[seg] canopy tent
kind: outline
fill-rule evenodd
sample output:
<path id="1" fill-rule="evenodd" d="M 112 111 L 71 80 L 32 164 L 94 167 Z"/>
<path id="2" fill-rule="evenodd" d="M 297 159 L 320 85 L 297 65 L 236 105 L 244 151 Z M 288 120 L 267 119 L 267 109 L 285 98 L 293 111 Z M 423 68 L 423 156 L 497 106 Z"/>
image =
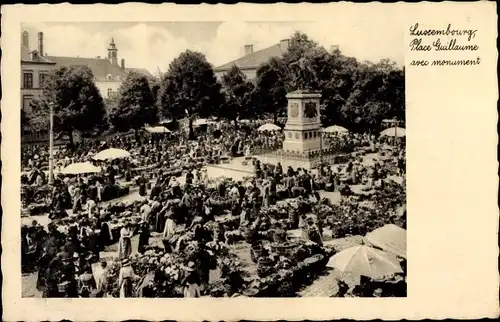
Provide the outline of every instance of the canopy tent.
<path id="1" fill-rule="evenodd" d="M 112 148 L 101 151 L 95 155 L 93 157 L 94 160 L 110 160 L 130 157 L 130 153 L 121 149 Z"/>
<path id="2" fill-rule="evenodd" d="M 193 126 L 199 126 L 204 125 L 217 123 L 214 121 L 209 119 L 205 119 L 203 118 L 201 119 L 197 119 L 193 122 Z"/>
<path id="3" fill-rule="evenodd" d="M 95 173 L 99 173 L 101 170 L 101 168 L 95 166 L 88 162 L 77 162 L 79 163 L 74 163 L 67 166 L 63 169 L 62 168 L 61 173 L 66 174 L 76 174 Z"/>
<path id="4" fill-rule="evenodd" d="M 278 126 L 274 124 L 269 123 L 265 123 L 267 124 L 261 125 L 258 129 L 258 131 L 278 131 L 282 129 Z"/>
<path id="5" fill-rule="evenodd" d="M 345 128 L 341 126 L 335 125 L 334 125 L 323 129 L 322 132 L 329 133 L 344 133 L 349 131 Z"/>
<path id="6" fill-rule="evenodd" d="M 365 240 L 370 244 L 385 251 L 389 252 L 398 256 L 406 259 L 406 230 L 397 226 L 393 224 L 389 224 L 374 230 L 366 235 Z"/>
<path id="7" fill-rule="evenodd" d="M 386 129 L 380 133 L 381 136 L 398 137 L 405 137 L 406 133 L 405 129 L 404 128 L 396 127 L 392 127 Z"/>
<path id="8" fill-rule="evenodd" d="M 375 279 L 391 275 L 397 273 L 403 273 L 403 271 L 396 256 L 374 248 L 364 245 L 358 245 L 347 249 L 336 254 L 328 261 L 327 266 L 335 268 L 339 270 L 343 273 L 348 273 L 355 276 L 365 276 Z"/>
<path id="9" fill-rule="evenodd" d="M 150 133 L 171 133 L 171 131 L 165 127 L 163 126 L 156 126 L 152 127 L 145 127 L 145 130 Z"/>

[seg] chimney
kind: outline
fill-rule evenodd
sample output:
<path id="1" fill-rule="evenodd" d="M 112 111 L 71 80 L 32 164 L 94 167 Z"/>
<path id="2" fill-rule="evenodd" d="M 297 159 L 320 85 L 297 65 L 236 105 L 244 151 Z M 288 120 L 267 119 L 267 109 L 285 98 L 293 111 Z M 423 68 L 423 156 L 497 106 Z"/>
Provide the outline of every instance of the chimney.
<path id="1" fill-rule="evenodd" d="M 284 52 L 288 51 L 290 43 L 290 39 L 284 39 L 280 41 L 280 48 L 282 52 Z"/>
<path id="2" fill-rule="evenodd" d="M 22 34 L 22 46 L 29 48 L 29 35 L 27 31 L 23 31 Z"/>
<path id="3" fill-rule="evenodd" d="M 330 48 L 330 52 L 332 52 L 332 53 L 339 50 L 339 46 L 337 45 L 331 45 Z"/>
<path id="4" fill-rule="evenodd" d="M 43 45 L 43 32 L 39 32 L 38 35 L 38 52 L 40 56 L 44 56 Z"/>
<path id="5" fill-rule="evenodd" d="M 247 45 L 245 45 L 244 48 L 244 52 L 245 56 L 248 55 L 253 54 L 253 45 L 251 44 Z"/>
<path id="6" fill-rule="evenodd" d="M 125 59 L 122 58 L 121 61 L 121 68 L 124 69 L 125 69 Z"/>

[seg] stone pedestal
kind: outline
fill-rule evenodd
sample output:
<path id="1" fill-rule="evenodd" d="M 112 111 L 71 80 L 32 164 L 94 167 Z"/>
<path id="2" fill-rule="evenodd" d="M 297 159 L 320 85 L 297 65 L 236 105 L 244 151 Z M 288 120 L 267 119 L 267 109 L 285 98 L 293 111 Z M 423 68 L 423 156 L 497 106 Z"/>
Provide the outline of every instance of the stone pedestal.
<path id="1" fill-rule="evenodd" d="M 285 138 L 282 149 L 265 155 L 261 155 L 257 157 L 263 163 L 277 164 L 279 162 L 283 167 L 290 166 L 293 168 L 313 169 L 319 165 L 322 161 L 321 148 L 322 150 L 321 133 L 320 108 L 320 103 L 321 93 L 314 91 L 301 90 L 292 92 L 287 95 L 288 103 L 287 112 L 288 116 L 284 131 Z"/>
<path id="2" fill-rule="evenodd" d="M 301 153 L 309 151 L 321 150 L 321 140 L 320 131 L 321 127 L 320 114 L 320 102 L 321 94 L 318 92 L 301 90 L 289 93 L 287 96 L 288 102 L 287 112 L 288 116 L 284 130 L 285 138 L 283 145 L 283 152 L 297 152 Z"/>

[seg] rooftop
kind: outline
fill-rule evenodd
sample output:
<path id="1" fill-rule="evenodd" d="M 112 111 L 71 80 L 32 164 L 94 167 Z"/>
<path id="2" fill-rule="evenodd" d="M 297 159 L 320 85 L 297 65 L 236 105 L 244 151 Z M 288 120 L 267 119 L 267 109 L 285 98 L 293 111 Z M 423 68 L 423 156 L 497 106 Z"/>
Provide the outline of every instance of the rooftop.
<path id="1" fill-rule="evenodd" d="M 272 57 L 282 57 L 284 52 L 281 47 L 279 43 L 270 47 L 259 50 L 235 60 L 215 68 L 214 71 L 218 72 L 222 71 L 226 71 L 230 69 L 234 65 L 243 70 L 246 69 L 255 69 L 264 63 L 265 63 Z"/>
<path id="2" fill-rule="evenodd" d="M 53 62 L 46 57 L 40 56 L 36 50 L 31 51 L 28 47 L 24 46 L 21 46 L 21 62 L 25 63 L 29 63 L 50 64 L 54 64 L 54 62 Z"/>
<path id="3" fill-rule="evenodd" d="M 87 58 L 75 57 L 53 56 L 48 56 L 44 57 L 51 61 L 55 62 L 57 66 L 85 66 L 89 67 L 92 71 L 97 80 L 101 81 L 112 80 L 117 80 L 120 78 L 125 78 L 128 70 L 123 70 L 119 65 L 113 64 L 108 59 L 104 58 Z M 108 78 L 108 74 L 109 75 L 111 79 Z"/>

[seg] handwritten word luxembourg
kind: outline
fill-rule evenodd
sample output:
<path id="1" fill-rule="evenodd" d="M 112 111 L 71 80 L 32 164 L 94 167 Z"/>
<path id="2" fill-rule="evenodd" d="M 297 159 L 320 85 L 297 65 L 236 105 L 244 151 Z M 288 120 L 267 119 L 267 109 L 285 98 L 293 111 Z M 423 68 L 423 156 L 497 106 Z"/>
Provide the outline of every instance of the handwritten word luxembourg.
<path id="1" fill-rule="evenodd" d="M 451 23 L 450 25 L 449 23 L 446 29 L 419 29 L 419 23 L 414 23 L 416 24 L 409 28 L 410 34 L 412 36 L 418 37 L 425 36 L 455 36 L 453 37 L 462 36 L 467 36 L 467 40 L 470 41 L 475 38 L 476 34 L 478 30 L 470 29 L 452 29 Z"/>

